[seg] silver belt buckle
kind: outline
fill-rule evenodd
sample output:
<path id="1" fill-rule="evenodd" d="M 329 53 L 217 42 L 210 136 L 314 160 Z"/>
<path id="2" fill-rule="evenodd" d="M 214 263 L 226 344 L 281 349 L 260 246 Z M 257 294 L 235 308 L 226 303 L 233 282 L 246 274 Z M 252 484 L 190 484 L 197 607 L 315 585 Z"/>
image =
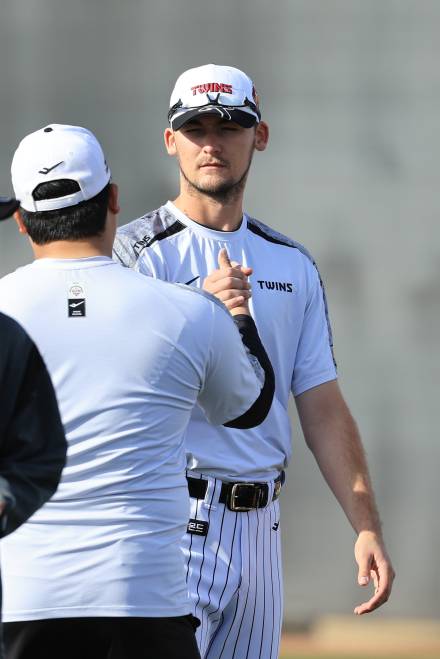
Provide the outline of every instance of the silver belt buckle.
<path id="1" fill-rule="evenodd" d="M 232 486 L 231 490 L 229 506 L 230 510 L 236 512 L 248 512 L 258 507 L 261 495 L 261 491 L 258 487 L 254 487 L 259 484 L 253 483 L 236 483 Z M 239 495 L 239 488 L 252 488 L 253 492 L 253 506 L 240 506 L 235 504 L 236 499 L 238 499 Z"/>

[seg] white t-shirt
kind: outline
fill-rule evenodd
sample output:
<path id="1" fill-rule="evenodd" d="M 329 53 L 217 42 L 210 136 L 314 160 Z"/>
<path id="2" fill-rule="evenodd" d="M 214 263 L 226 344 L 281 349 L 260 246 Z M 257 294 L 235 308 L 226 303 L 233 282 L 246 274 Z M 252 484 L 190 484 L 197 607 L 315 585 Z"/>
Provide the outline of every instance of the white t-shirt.
<path id="1" fill-rule="evenodd" d="M 196 400 L 212 423 L 220 424 L 244 414 L 262 390 L 229 312 L 212 297 L 195 293 L 189 288 L 152 280 L 121 267 L 106 256 L 75 260 L 40 259 L 0 280 L 0 309 L 19 321 L 39 347 L 53 380 L 68 441 L 68 459 L 57 494 L 26 523 L 2 543 L 3 614 L 6 621 L 85 616 L 177 616 L 189 613 L 182 553 L 179 546 L 188 521 L 189 503 L 185 476 L 184 435 Z"/>
<path id="2" fill-rule="evenodd" d="M 323 286 L 313 259 L 304 247 L 245 214 L 241 225 L 235 232 L 214 231 L 193 221 L 169 202 L 164 206 L 118 229 L 114 249 L 114 258 L 143 274 L 167 281 L 187 283 L 193 287 L 201 287 L 206 276 L 218 267 L 218 252 L 225 246 L 231 259 L 253 268 L 251 310 L 261 339 L 275 371 L 276 389 L 271 410 L 263 424 L 249 430 L 241 430 L 209 426 L 201 409 L 195 408 L 187 436 L 187 463 L 189 469 L 229 480 L 265 481 L 275 478 L 287 464 L 291 455 L 290 423 L 287 408 L 290 391 L 296 396 L 311 388 L 337 377 L 332 351 L 332 339 Z"/>

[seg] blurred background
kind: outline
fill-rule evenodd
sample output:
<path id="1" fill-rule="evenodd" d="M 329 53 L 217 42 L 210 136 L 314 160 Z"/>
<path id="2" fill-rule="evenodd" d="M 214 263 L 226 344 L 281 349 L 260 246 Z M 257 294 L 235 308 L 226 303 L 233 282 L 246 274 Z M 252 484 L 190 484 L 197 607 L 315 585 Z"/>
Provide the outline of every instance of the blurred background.
<path id="1" fill-rule="evenodd" d="M 239 66 L 253 78 L 272 134 L 268 151 L 256 155 L 247 189 L 246 210 L 251 214 L 306 245 L 318 262 L 328 293 L 341 385 L 364 438 L 388 546 L 398 574 L 392 600 L 373 616 L 378 624 L 398 620 L 427 622 L 435 638 L 440 612 L 440 513 L 440 445 L 437 425 L 440 370 L 439 347 L 440 291 L 440 194 L 437 186 L 440 167 L 440 2 L 434 0 L 225 0 L 159 0 L 2 0 L 0 11 L 0 192 L 11 192 L 9 168 L 14 148 L 24 135 L 50 122 L 80 124 L 94 131 L 103 145 L 122 198 L 121 224 L 177 196 L 177 170 L 162 146 L 170 91 L 178 75 L 187 68 L 210 62 Z M 283 499 L 283 524 L 286 630 L 313 630 L 330 616 L 348 616 L 366 594 L 357 587 L 353 552 L 354 534 L 326 486 L 304 444 L 292 405 L 294 454 Z M 31 259 L 30 250 L 11 222 L 0 224 L 0 276 Z M 370 621 L 356 620 L 357 629 L 369 630 Z"/>

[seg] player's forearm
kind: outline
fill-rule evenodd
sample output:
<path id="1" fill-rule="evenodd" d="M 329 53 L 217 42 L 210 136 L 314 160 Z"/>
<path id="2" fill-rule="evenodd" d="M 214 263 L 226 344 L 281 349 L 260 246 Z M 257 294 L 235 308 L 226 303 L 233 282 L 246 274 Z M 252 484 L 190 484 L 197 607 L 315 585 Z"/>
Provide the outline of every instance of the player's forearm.
<path id="1" fill-rule="evenodd" d="M 309 412 L 309 400 L 303 406 L 298 399 L 297 404 L 306 441 L 316 460 L 323 475 L 356 532 L 371 531 L 381 537 L 381 527 L 364 451 L 356 424 L 339 392 L 336 382 L 322 385 L 330 390 L 331 396 L 324 398 L 320 407 L 313 406 L 314 413 Z"/>
<path id="2" fill-rule="evenodd" d="M 358 533 L 368 530 L 380 535 L 381 527 L 365 456 L 359 435 L 354 420 L 350 417 L 337 423 L 333 426 L 324 428 L 319 432 L 320 438 L 316 437 L 311 438 L 308 442 L 321 471 L 348 518 L 354 529 Z"/>

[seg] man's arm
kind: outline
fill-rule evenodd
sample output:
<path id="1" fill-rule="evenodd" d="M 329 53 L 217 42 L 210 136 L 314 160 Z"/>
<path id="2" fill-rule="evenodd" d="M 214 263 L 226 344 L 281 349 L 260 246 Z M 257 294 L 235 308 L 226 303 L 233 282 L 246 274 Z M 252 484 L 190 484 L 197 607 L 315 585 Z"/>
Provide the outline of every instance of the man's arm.
<path id="1" fill-rule="evenodd" d="M 248 353 L 249 361 L 252 365 L 256 376 L 262 381 L 264 377 L 263 385 L 259 394 L 251 407 L 244 413 L 237 418 L 225 422 L 223 425 L 230 428 L 247 429 L 258 425 L 264 421 L 270 410 L 273 400 L 275 388 L 275 378 L 272 365 L 259 336 L 257 328 L 250 314 L 234 314 L 234 322 L 240 334 L 242 342 Z"/>
<path id="2" fill-rule="evenodd" d="M 218 401 L 232 401 L 235 409 L 241 408 L 241 414 L 233 418 L 229 416 L 221 421 L 222 425 L 232 428 L 247 429 L 262 423 L 268 414 L 273 400 L 275 385 L 273 368 L 259 336 L 257 328 L 250 314 L 246 297 L 240 297 L 239 301 L 231 311 L 238 334 L 234 329 L 230 316 L 224 308 L 217 307 L 212 339 L 215 348 L 211 355 L 211 362 L 207 372 L 204 391 L 199 397 L 199 403 L 204 409 L 208 419 L 212 421 L 207 407 L 218 407 Z M 237 274 L 240 278 L 245 277 L 239 264 L 230 262 L 227 250 L 223 247 L 218 256 L 219 268 L 216 272 L 220 273 L 222 278 L 233 278 Z M 247 403 L 243 410 L 243 402 Z"/>
<path id="3" fill-rule="evenodd" d="M 355 557 L 359 568 L 358 583 L 363 586 L 368 585 L 372 576 L 375 586 L 374 595 L 367 601 L 356 607 L 354 612 L 359 615 L 373 611 L 388 600 L 395 574 L 384 544 L 379 516 L 370 479 L 365 455 L 357 427 L 340 391 L 337 381 L 330 381 L 306 391 L 296 397 L 296 403 L 305 439 L 316 460 L 323 475 L 340 504 L 358 536 L 355 546 Z"/>
<path id="4" fill-rule="evenodd" d="M 242 416 L 222 424 L 228 427 L 246 429 L 256 426 L 263 422 L 269 412 L 273 399 L 275 387 L 275 376 L 268 356 L 259 336 L 258 331 L 249 309 L 248 300 L 251 295 L 248 277 L 252 272 L 252 268 L 245 268 L 236 262 L 231 263 L 226 248 L 221 248 L 218 257 L 219 269 L 212 274 L 214 278 L 219 274 L 221 282 L 220 290 L 216 296 L 221 299 L 232 315 L 244 345 L 256 370 L 260 372 L 260 377 L 264 376 L 264 383 L 259 395 L 251 407 Z M 238 282 L 240 288 L 236 291 L 232 290 L 222 291 L 225 281 L 229 277 L 228 286 L 233 287 L 233 282 Z M 207 278 L 204 284 L 205 291 L 206 287 Z M 226 295 L 225 300 L 221 298 Z"/>
<path id="5" fill-rule="evenodd" d="M 198 401 L 210 423 L 235 428 L 244 429 L 253 427 L 263 422 L 271 407 L 275 385 L 272 367 L 259 338 L 255 324 L 248 315 L 238 315 L 236 325 L 224 306 L 212 301 L 210 322 L 205 322 L 203 334 L 208 336 L 206 359 L 202 384 L 198 397 Z"/>

